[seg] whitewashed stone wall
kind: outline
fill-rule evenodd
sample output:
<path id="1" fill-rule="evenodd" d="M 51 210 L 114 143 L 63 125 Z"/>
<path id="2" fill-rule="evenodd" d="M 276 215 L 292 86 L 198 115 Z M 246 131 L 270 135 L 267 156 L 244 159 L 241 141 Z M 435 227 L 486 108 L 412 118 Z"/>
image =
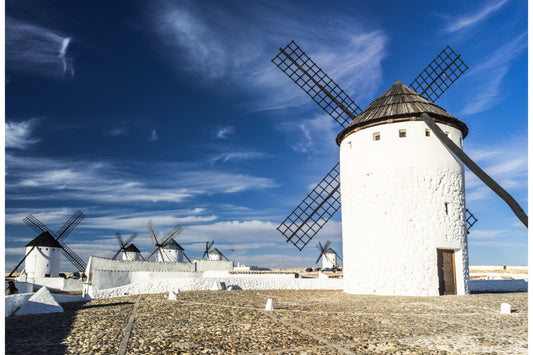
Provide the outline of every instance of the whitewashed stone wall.
<path id="1" fill-rule="evenodd" d="M 102 298 L 117 297 L 126 295 L 143 294 L 159 293 L 179 290 L 183 291 L 212 290 L 216 281 L 225 282 L 226 286 L 236 286 L 241 289 L 246 290 L 259 290 L 292 289 L 296 290 L 305 289 L 322 289 L 341 290 L 343 287 L 343 279 L 330 279 L 322 280 L 316 279 L 284 278 L 267 277 L 255 275 L 256 276 L 247 278 L 243 277 L 199 278 L 189 278 L 171 279 L 134 284 L 108 289 L 88 292 L 91 298 Z"/>
<path id="2" fill-rule="evenodd" d="M 438 140 L 433 134 L 426 136 L 427 127 L 423 121 L 406 121 L 373 126 L 354 133 L 344 138 L 340 146 L 344 288 L 345 292 L 361 294 L 438 296 L 437 249 L 454 249 L 455 255 L 457 294 L 468 294 L 468 262 L 465 215 L 464 167 Z M 462 148 L 462 133 L 457 129 L 448 125 L 438 124 L 454 142 Z M 406 138 L 399 138 L 399 129 L 406 129 Z M 373 136 L 378 131 L 381 140 L 374 140 Z"/>
<path id="3" fill-rule="evenodd" d="M 84 287 L 84 293 L 90 294 L 95 290 L 107 289 L 135 283 L 144 283 L 153 281 L 180 278 L 201 278 L 204 272 L 223 272 L 226 276 L 228 271 L 232 270 L 234 264 L 230 261 L 220 261 L 196 260 L 190 263 L 168 262 L 115 260 L 91 256 L 87 267 L 86 274 L 88 278 L 87 283 Z"/>

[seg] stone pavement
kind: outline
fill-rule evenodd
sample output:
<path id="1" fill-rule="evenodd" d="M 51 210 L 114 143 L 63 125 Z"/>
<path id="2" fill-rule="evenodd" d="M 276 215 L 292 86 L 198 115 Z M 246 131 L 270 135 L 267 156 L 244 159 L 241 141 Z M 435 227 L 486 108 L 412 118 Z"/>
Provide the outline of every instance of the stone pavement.
<path id="1" fill-rule="evenodd" d="M 63 304 L 65 313 L 6 317 L 6 354 L 187 354 L 220 353 L 259 354 L 344 354 L 348 353 L 419 354 L 527 354 L 527 293 L 478 294 L 465 296 L 417 297 L 400 297 L 352 295 L 337 291 L 246 290 L 242 291 L 204 291 L 182 292 L 177 295 L 177 300 L 168 301 L 168 294 L 130 296 L 79 303 Z M 500 303 L 511 303 L 513 314 L 500 314 Z M 265 305 L 269 297 L 275 301 L 275 310 L 265 311 Z"/>

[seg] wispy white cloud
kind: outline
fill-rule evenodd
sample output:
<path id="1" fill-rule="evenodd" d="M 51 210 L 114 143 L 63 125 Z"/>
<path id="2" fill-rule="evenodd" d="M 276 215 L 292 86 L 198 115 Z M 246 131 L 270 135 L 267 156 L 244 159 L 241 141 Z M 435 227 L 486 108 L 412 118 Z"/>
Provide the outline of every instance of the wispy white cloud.
<path id="1" fill-rule="evenodd" d="M 216 137 L 220 139 L 226 139 L 235 132 L 235 127 L 231 126 L 222 126 L 224 127 L 219 127 L 216 133 Z"/>
<path id="2" fill-rule="evenodd" d="M 6 72 L 15 71 L 29 72 L 58 78 L 62 78 L 68 75 L 73 76 L 74 72 L 72 59 L 68 54 L 68 49 L 71 42 L 71 38 L 44 27 L 24 22 L 14 18 L 6 16 L 5 49 Z"/>
<path id="3" fill-rule="evenodd" d="M 352 16 L 339 16 L 325 21 L 319 16 L 312 27 L 303 19 L 317 15 L 301 16 L 302 8 L 295 9 L 280 3 L 255 2 L 237 12 L 230 6 L 214 4 L 207 6 L 191 1 L 159 1 L 154 3 L 151 21 L 153 29 L 163 44 L 164 54 L 174 63 L 179 63 L 179 70 L 186 70 L 207 81 L 224 80 L 223 85 L 252 94 L 254 98 L 244 101 L 249 109 L 267 109 L 291 107 L 309 103 L 309 99 L 294 85 L 268 60 L 275 56 L 278 48 L 287 44 L 290 39 L 295 39 L 324 70 L 356 100 L 371 98 L 380 84 L 382 71 L 381 62 L 386 54 L 385 45 L 388 37 L 380 30 L 367 28 L 359 18 Z"/>
<path id="4" fill-rule="evenodd" d="M 155 141 L 159 139 L 157 132 L 154 128 L 151 132 L 151 133 L 148 139 L 150 141 Z"/>
<path id="5" fill-rule="evenodd" d="M 75 161 L 43 158 L 36 159 L 6 154 L 6 169 L 8 173 L 6 184 L 6 198 L 22 200 L 44 199 L 57 200 L 74 200 L 95 201 L 108 203 L 123 202 L 180 202 L 194 196 L 221 193 L 234 193 L 249 190 L 266 189 L 278 186 L 272 179 L 228 172 L 192 164 L 181 170 L 178 164 L 153 163 L 149 173 L 138 174 L 127 170 L 132 169 L 136 171 L 137 167 L 128 167 L 127 163 L 119 164 L 108 162 Z M 32 189 L 40 194 L 31 193 Z"/>
<path id="6" fill-rule="evenodd" d="M 31 137 L 34 129 L 38 121 L 37 117 L 26 121 L 16 122 L 10 121 L 6 121 L 5 126 L 5 147 L 8 148 L 22 149 L 26 149 L 30 146 L 38 142 L 41 139 Z"/>
<path id="7" fill-rule="evenodd" d="M 335 143 L 335 138 L 339 128 L 336 122 L 326 115 L 319 115 L 310 119 L 303 119 L 284 122 L 280 124 L 275 128 L 285 133 L 291 139 L 288 143 L 294 151 L 302 153 L 325 154 L 338 154 L 338 149 Z"/>
<path id="8" fill-rule="evenodd" d="M 509 1 L 506 0 L 500 0 L 502 1 L 488 3 L 485 7 L 479 8 L 476 12 L 469 14 L 461 16 L 453 16 L 447 21 L 446 25 L 442 30 L 447 33 L 452 33 L 463 30 L 468 29 L 485 20 L 489 18 L 493 13 L 499 9 Z"/>
<path id="9" fill-rule="evenodd" d="M 128 135 L 128 130 L 125 128 L 115 128 L 105 133 L 105 135 L 116 136 L 123 136 Z"/>
<path id="10" fill-rule="evenodd" d="M 487 148 L 477 147 L 473 149 L 474 153 L 469 156 L 490 176 L 499 184 L 517 198 L 522 195 L 527 196 L 528 176 L 528 142 L 526 137 L 514 137 L 507 142 L 493 142 L 492 146 Z M 470 171 L 466 171 L 465 178 L 467 202 L 483 200 L 495 195 L 492 191 Z"/>
<path id="11" fill-rule="evenodd" d="M 514 39 L 505 44 L 490 55 L 485 62 L 475 65 L 473 69 L 465 74 L 464 78 L 472 81 L 473 88 L 465 98 L 467 103 L 460 113 L 462 115 L 470 115 L 485 111 L 493 107 L 504 99 L 501 94 L 502 90 L 501 88 L 505 77 L 512 63 L 516 58 L 524 53 L 527 48 L 527 33 L 523 33 Z"/>
<path id="12" fill-rule="evenodd" d="M 265 153 L 260 152 L 248 151 L 239 151 L 241 152 L 234 151 L 231 152 L 225 152 L 217 155 L 210 160 L 214 163 L 220 161 L 224 163 L 232 161 L 239 161 L 259 159 L 266 159 L 272 157 Z"/>

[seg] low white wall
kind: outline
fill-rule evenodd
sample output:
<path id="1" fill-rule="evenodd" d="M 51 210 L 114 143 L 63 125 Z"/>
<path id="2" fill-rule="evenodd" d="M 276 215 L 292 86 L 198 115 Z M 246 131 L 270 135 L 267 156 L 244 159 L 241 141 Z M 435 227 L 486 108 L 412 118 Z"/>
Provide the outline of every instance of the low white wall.
<path id="1" fill-rule="evenodd" d="M 343 286 L 343 279 L 334 279 L 322 280 L 316 279 L 282 278 L 266 277 L 247 278 L 238 278 L 232 277 L 218 278 L 190 278 L 172 279 L 157 281 L 146 283 L 131 284 L 114 288 L 89 292 L 90 298 L 105 298 L 122 296 L 127 295 L 159 293 L 180 290 L 192 291 L 197 290 L 212 290 L 217 281 L 225 282 L 226 286 L 236 286 L 241 289 L 245 290 L 286 289 L 317 289 L 342 290 Z"/>
<path id="2" fill-rule="evenodd" d="M 8 317 L 15 313 L 29 298 L 35 294 L 30 292 L 31 293 L 24 293 L 12 295 L 5 295 L 5 317 Z M 89 299 L 83 297 L 57 294 L 52 294 L 57 303 L 79 302 L 88 301 Z"/>
<path id="3" fill-rule="evenodd" d="M 6 295 L 5 298 L 5 317 L 9 317 L 24 304 L 33 294 L 34 293 L 22 293 L 20 294 L 10 295 Z"/>
<path id="4" fill-rule="evenodd" d="M 49 288 L 57 289 L 65 291 L 81 291 L 83 287 L 83 284 L 81 280 L 69 279 L 58 277 L 51 277 L 47 278 L 35 278 L 34 284 L 40 286 L 45 286 Z"/>
<path id="5" fill-rule="evenodd" d="M 517 266 L 497 265 L 470 265 L 470 270 L 514 270 L 519 269 L 528 270 L 528 266 Z"/>

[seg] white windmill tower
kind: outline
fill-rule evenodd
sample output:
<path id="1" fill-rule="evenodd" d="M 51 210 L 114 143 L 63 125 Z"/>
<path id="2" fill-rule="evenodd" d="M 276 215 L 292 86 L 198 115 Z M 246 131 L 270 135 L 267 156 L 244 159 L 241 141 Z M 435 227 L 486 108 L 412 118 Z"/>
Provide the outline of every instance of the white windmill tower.
<path id="1" fill-rule="evenodd" d="M 126 241 L 123 240 L 120 232 L 116 232 L 115 235 L 119 244 L 120 248 L 111 259 L 115 260 L 122 250 L 122 260 L 142 260 L 143 258 L 139 250 L 132 242 L 137 236 L 137 233 L 133 233 Z"/>
<path id="2" fill-rule="evenodd" d="M 206 247 L 204 253 L 202 257 L 206 257 L 207 255 L 207 259 L 213 261 L 222 261 L 223 259 L 228 260 L 230 260 L 221 253 L 217 248 L 212 248 L 214 241 L 209 242 L 208 240 L 206 243 Z"/>
<path id="3" fill-rule="evenodd" d="M 25 271 L 29 280 L 46 277 L 59 277 L 60 259 L 62 247 L 57 241 L 49 232 L 45 231 L 40 234 L 25 246 L 26 254 L 25 267 Z"/>
<path id="4" fill-rule="evenodd" d="M 301 251 L 340 207 L 340 185 L 342 181 L 342 223 L 344 263 L 344 291 L 350 293 L 396 295 L 468 294 L 468 273 L 467 232 L 477 220 L 465 207 L 464 164 L 504 200 L 527 227 L 527 216 L 515 200 L 466 156 L 462 151 L 462 141 L 468 131 L 465 124 L 433 103 L 468 68 L 452 48 L 446 47 L 410 85 L 413 91 L 398 81 L 363 112 L 340 87 L 329 78 L 293 41 L 279 52 L 272 61 L 297 84 L 336 121 L 344 128 L 337 137 L 341 160 L 278 227 L 279 231 Z"/>
<path id="5" fill-rule="evenodd" d="M 145 258 L 148 260 L 157 252 L 157 261 L 162 262 L 183 262 L 183 256 L 190 262 L 190 260 L 184 252 L 184 249 L 172 238 L 176 235 L 182 232 L 183 228 L 178 224 L 173 228 L 162 238 L 162 242 L 160 244 L 159 242 L 151 220 L 147 224 L 153 243 L 154 242 L 155 246 L 154 250 Z"/>
<path id="6" fill-rule="evenodd" d="M 337 259 L 343 260 L 330 246 L 331 242 L 328 240 L 323 246 L 320 241 L 316 248 L 320 250 L 320 254 L 316 262 L 317 264 L 322 257 L 322 269 L 330 269 L 338 267 L 338 263 Z"/>
<path id="7" fill-rule="evenodd" d="M 135 246 L 136 245 L 132 243 L 127 246 L 127 247 L 123 249 L 123 255 L 122 259 L 125 260 L 133 261 L 138 260 L 142 260 L 143 258 L 141 254 L 139 249 Z"/>
<path id="8" fill-rule="evenodd" d="M 63 242 L 66 238 L 86 216 L 78 209 L 64 224 L 55 234 L 50 229 L 31 214 L 24 218 L 23 222 L 35 231 L 40 234 L 26 245 L 25 255 L 9 275 L 10 278 L 21 264 L 25 262 L 24 272 L 28 280 L 44 277 L 58 277 L 60 269 L 60 256 L 62 254 L 73 264 L 77 271 L 84 271 L 86 267 L 86 263 L 69 247 Z"/>

